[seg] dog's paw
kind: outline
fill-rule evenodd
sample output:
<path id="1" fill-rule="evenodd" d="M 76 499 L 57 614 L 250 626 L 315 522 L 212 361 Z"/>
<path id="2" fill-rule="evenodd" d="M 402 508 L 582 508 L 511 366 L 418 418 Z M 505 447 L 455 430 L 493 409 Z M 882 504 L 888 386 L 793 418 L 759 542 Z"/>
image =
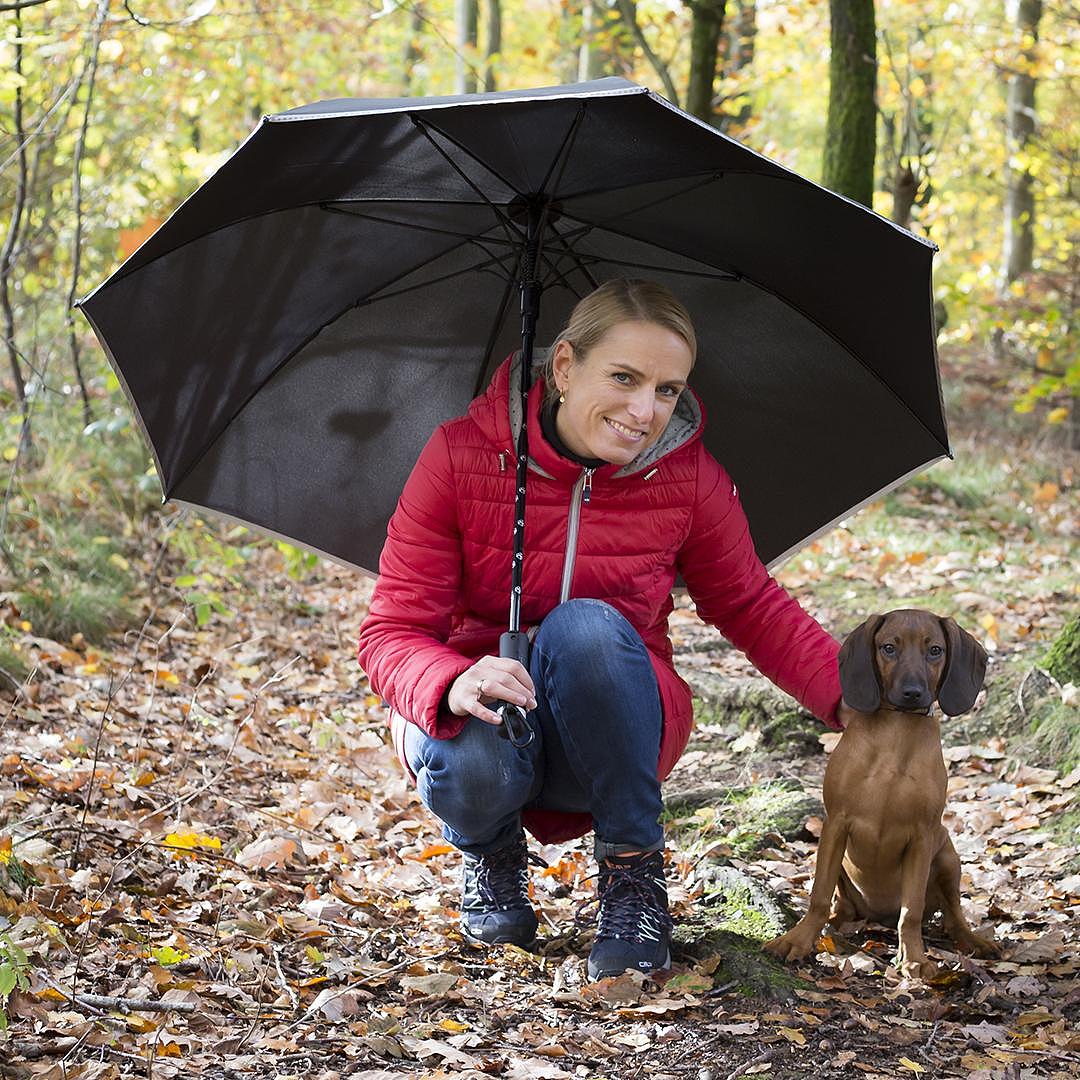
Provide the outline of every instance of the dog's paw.
<path id="1" fill-rule="evenodd" d="M 1002 944 L 993 939 L 972 933 L 956 943 L 961 951 L 973 954 L 978 957 L 991 959 L 1001 957 L 1003 953 L 1003 948 Z"/>
<path id="2" fill-rule="evenodd" d="M 808 934 L 800 931 L 797 925 L 791 931 L 764 944 L 763 948 L 771 954 L 782 960 L 791 961 L 802 959 L 815 950 L 817 934 Z"/>
<path id="3" fill-rule="evenodd" d="M 894 963 L 904 980 L 923 981 L 928 981 L 939 975 L 939 966 L 928 958 L 925 954 L 907 953 L 902 949 L 896 956 Z"/>

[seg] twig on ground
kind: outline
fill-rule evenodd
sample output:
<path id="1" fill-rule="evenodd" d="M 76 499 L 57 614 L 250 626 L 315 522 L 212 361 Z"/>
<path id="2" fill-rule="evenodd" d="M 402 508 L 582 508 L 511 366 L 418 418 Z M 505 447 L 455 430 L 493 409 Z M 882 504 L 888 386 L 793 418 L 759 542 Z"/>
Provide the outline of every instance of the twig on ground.
<path id="1" fill-rule="evenodd" d="M 770 1047 L 755 1057 L 745 1062 L 728 1074 L 725 1080 L 735 1080 L 744 1074 L 752 1067 L 756 1065 L 775 1061 L 786 1053 L 786 1047 Z"/>
<path id="2" fill-rule="evenodd" d="M 217 783 L 228 769 L 240 737 L 247 724 L 254 716 L 262 693 L 266 688 L 282 679 L 285 671 L 302 658 L 298 654 L 277 669 L 267 680 L 256 689 L 249 709 L 236 726 L 233 738 L 220 768 L 211 777 L 189 792 L 178 797 L 168 804 L 144 816 L 140 821 L 152 816 L 167 813 L 180 808 L 208 790 Z"/>
<path id="3" fill-rule="evenodd" d="M 168 1002 L 147 999 L 78 993 L 67 995 L 68 1000 L 76 1004 L 103 1011 L 138 1012 L 160 1013 L 165 1012 L 177 1012 L 191 1014 L 196 1011 L 196 1004 L 189 1002 Z"/>
<path id="4" fill-rule="evenodd" d="M 285 976 L 281 966 L 278 950 L 271 945 L 271 954 L 279 983 L 287 995 L 291 1003 L 294 1010 L 298 1008 L 299 1004 L 299 998 L 297 994 L 289 984 Z"/>
<path id="5" fill-rule="evenodd" d="M 81 1039 L 73 1037 L 62 1037 L 49 1042 L 39 1042 L 13 1041 L 10 1046 L 11 1055 L 16 1057 L 20 1056 L 28 1060 L 38 1060 L 44 1057 L 63 1055 L 73 1049 L 80 1043 Z"/>

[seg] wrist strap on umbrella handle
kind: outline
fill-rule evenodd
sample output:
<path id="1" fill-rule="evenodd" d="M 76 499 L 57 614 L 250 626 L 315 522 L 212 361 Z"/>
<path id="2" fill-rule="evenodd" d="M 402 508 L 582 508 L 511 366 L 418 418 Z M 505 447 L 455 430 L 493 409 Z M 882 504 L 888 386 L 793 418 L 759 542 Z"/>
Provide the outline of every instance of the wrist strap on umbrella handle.
<path id="1" fill-rule="evenodd" d="M 499 702 L 493 707 L 503 720 L 498 729 L 499 734 L 509 740 L 513 746 L 520 748 L 530 745 L 534 738 L 534 733 L 527 721 L 525 712 L 519 706 L 505 702 Z M 520 631 L 505 631 L 500 638 L 500 657 L 518 660 L 528 671 L 530 658 L 530 642 L 526 632 Z"/>

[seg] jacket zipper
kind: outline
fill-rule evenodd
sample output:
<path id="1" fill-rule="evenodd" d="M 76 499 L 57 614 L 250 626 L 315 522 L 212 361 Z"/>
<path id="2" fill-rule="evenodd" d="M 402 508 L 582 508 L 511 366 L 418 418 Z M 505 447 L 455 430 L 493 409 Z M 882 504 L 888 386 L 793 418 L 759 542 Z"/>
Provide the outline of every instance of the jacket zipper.
<path id="1" fill-rule="evenodd" d="M 567 537 L 560 593 L 560 603 L 565 602 L 569 599 L 575 561 L 580 523 L 581 506 L 589 503 L 592 491 L 593 468 L 585 468 L 572 489 L 570 503 L 567 531 Z"/>

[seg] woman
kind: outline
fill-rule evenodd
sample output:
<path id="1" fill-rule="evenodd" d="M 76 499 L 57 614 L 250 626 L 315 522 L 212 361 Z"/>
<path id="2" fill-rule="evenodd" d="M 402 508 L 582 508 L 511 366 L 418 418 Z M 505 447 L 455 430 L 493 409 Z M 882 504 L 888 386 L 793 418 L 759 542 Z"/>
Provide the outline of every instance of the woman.
<path id="1" fill-rule="evenodd" d="M 521 624 L 534 636 L 529 667 L 495 655 L 505 620 L 513 531 L 514 450 L 520 417 L 519 364 L 506 361 L 466 415 L 439 427 L 419 457 L 390 523 L 377 583 L 360 638 L 359 659 L 372 685 L 390 704 L 396 744 L 426 806 L 444 822 L 444 837 L 464 852 L 462 927 L 479 941 L 529 944 L 538 923 L 529 899 L 525 826 L 542 842 L 564 841 L 593 829 L 598 867 L 598 929 L 589 959 L 590 977 L 668 967 L 671 924 L 664 881 L 660 786 L 686 746 L 692 720 L 691 691 L 674 670 L 667 623 L 676 574 L 681 574 L 702 618 L 719 628 L 762 672 L 833 727 L 840 700 L 835 641 L 772 580 L 758 559 L 732 481 L 701 443 L 703 409 L 687 384 L 696 356 L 696 337 L 687 310 L 665 287 L 645 280 L 610 280 L 578 303 L 547 358 L 528 401 L 530 469 Z M 536 738 L 520 750 L 499 735 L 498 700 L 522 705 Z"/>

